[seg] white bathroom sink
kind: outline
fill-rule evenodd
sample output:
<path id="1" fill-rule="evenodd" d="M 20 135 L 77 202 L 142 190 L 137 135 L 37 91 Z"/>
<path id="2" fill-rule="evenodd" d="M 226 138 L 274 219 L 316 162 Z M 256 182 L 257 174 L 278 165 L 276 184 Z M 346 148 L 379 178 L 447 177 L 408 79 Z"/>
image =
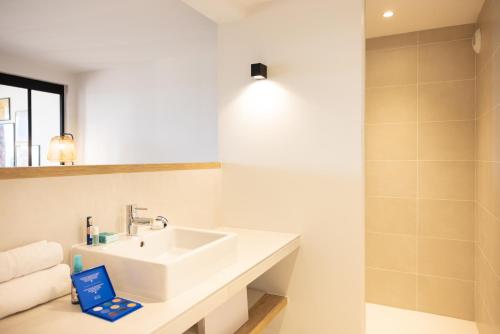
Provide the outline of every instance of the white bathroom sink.
<path id="1" fill-rule="evenodd" d="M 113 243 L 94 247 L 81 244 L 73 246 L 71 250 L 71 258 L 76 254 L 82 254 L 85 269 L 101 265 L 105 265 L 115 289 L 136 295 L 164 301 L 183 292 L 201 282 L 208 276 L 213 274 L 236 261 L 237 253 L 237 234 L 216 231 L 176 227 L 170 227 L 157 231 L 145 231 L 139 236 L 132 236 L 121 235 L 119 240 Z"/>

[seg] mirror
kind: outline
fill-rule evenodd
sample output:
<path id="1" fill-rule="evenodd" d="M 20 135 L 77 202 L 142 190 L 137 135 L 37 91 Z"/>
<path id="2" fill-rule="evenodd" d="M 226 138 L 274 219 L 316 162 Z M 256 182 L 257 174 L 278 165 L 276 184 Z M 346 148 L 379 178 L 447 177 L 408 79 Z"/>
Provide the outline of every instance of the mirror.
<path id="1" fill-rule="evenodd" d="M 15 3 L 1 2 L 0 9 L 2 16 L 0 35 L 0 167 L 55 166 L 74 163 L 78 165 L 141 164 L 183 162 L 217 162 L 217 25 L 180 0 L 154 1 L 154 7 L 139 1 L 126 2 L 109 1 L 103 9 L 102 2 L 95 0 L 80 2 L 51 1 L 42 3 L 35 0 L 23 0 Z M 43 11 L 44 15 L 35 15 Z"/>

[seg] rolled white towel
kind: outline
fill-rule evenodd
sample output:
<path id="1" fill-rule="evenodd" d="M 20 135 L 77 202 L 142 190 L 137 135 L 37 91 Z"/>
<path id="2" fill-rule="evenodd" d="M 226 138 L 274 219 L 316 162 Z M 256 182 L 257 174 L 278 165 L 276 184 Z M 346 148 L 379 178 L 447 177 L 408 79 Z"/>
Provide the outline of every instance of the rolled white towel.
<path id="1" fill-rule="evenodd" d="M 62 247 L 59 243 L 43 241 L 41 241 L 30 244 L 3 252 L 0 252 L 0 283 L 41 270 L 52 267 L 62 262 L 63 258 L 63 252 Z"/>
<path id="2" fill-rule="evenodd" d="M 14 273 L 15 267 L 14 259 L 10 253 L 6 252 L 0 252 L 0 283 L 3 282 L 10 280 L 14 277 Z"/>
<path id="3" fill-rule="evenodd" d="M 70 269 L 67 264 L 59 264 L 57 266 L 30 274 L 25 276 L 8 281 L 0 284 L 0 319 L 12 314 L 28 309 L 51 300 L 65 295 L 69 293 L 71 288 Z"/>

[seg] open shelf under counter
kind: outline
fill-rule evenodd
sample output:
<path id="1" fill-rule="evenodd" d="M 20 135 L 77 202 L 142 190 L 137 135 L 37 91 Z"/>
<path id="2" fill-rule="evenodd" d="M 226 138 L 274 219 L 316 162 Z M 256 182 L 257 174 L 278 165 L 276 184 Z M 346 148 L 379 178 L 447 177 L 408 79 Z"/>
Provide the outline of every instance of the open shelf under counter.
<path id="1" fill-rule="evenodd" d="M 256 290 L 248 289 L 249 315 L 249 320 L 234 334 L 260 334 L 279 314 L 285 307 L 287 304 L 287 297 L 266 293 Z"/>

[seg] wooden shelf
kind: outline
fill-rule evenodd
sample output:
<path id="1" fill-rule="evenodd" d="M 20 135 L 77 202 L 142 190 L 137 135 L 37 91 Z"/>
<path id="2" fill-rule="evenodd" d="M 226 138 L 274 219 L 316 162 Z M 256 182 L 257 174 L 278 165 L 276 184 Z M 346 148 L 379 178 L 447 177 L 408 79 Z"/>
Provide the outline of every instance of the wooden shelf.
<path id="1" fill-rule="evenodd" d="M 235 334 L 257 334 L 262 332 L 269 324 L 284 308 L 287 304 L 287 299 L 286 297 L 269 294 L 265 294 L 249 309 L 249 320 L 241 327 L 238 330 Z"/>
<path id="2" fill-rule="evenodd" d="M 206 163 L 176 163 L 154 164 L 139 164 L 117 165 L 91 165 L 35 167 L 0 168 L 0 180 L 5 179 L 36 178 L 50 177 L 73 176 L 101 174 L 132 173 L 184 170 L 217 169 L 221 167 L 221 163 L 217 162 L 208 162 Z"/>

